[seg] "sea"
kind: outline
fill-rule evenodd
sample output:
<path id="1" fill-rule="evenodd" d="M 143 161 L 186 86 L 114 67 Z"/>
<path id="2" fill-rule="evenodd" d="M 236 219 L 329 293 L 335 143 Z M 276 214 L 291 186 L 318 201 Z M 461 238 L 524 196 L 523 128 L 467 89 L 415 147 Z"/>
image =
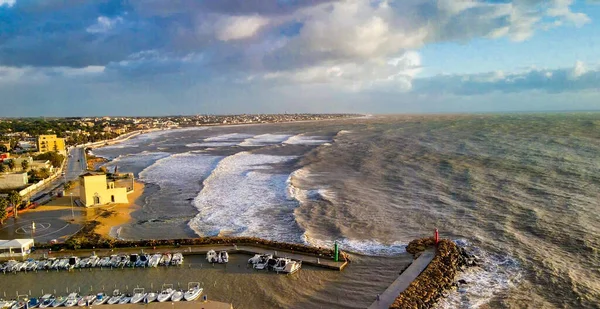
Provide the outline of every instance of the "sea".
<path id="1" fill-rule="evenodd" d="M 147 185 L 140 201 L 141 209 L 133 213 L 131 223 L 113 229 L 114 236 L 126 239 L 150 239 L 224 235 L 257 237 L 320 246 L 332 246 L 335 241 L 365 263 L 361 264 L 360 277 L 351 285 L 353 297 L 364 297 L 365 302 L 346 302 L 339 307 L 366 308 L 378 288 L 360 289 L 360 282 L 367 286 L 387 274 L 389 284 L 400 270 L 394 259 L 406 259 L 405 246 L 411 239 L 432 236 L 437 227 L 442 237 L 451 239 L 480 258 L 482 264 L 458 275 L 466 283 L 451 291 L 437 304 L 437 308 L 600 308 L 600 113 L 578 113 L 449 115 L 387 115 L 338 120 L 273 124 L 198 127 L 158 131 L 140 135 L 115 145 L 94 149 L 93 153 L 111 160 L 104 165 L 110 170 L 132 173 Z M 273 306 L 287 307 L 281 295 L 269 300 Z M 321 300 L 305 304 L 307 308 L 322 306 Z M 333 297 L 326 307 L 336 307 Z"/>

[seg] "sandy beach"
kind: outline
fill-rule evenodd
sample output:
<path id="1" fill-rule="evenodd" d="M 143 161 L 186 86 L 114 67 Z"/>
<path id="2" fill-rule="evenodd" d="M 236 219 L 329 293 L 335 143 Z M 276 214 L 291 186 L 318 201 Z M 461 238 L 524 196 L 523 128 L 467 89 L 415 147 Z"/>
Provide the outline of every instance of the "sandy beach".
<path id="1" fill-rule="evenodd" d="M 134 185 L 134 191 L 128 195 L 129 204 L 115 204 L 88 210 L 94 218 L 93 219 L 99 223 L 95 230 L 96 233 L 104 237 L 113 237 L 114 235 L 111 236 L 111 230 L 115 229 L 124 224 L 128 223 L 131 219 L 131 213 L 141 208 L 139 199 L 142 195 L 144 190 L 144 183 L 135 180 Z"/>

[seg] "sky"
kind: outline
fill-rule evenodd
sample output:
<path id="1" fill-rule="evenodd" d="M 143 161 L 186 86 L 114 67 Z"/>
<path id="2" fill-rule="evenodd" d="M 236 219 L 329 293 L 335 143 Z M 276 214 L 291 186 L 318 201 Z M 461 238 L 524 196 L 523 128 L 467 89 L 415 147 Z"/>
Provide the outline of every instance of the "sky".
<path id="1" fill-rule="evenodd" d="M 202 114 L 358 112 L 363 113 L 446 113 L 587 110 L 600 110 L 600 0 L 350 0 L 346 1 L 318 0 L 0 0 L 0 117 L 121 115 L 126 116 Z"/>

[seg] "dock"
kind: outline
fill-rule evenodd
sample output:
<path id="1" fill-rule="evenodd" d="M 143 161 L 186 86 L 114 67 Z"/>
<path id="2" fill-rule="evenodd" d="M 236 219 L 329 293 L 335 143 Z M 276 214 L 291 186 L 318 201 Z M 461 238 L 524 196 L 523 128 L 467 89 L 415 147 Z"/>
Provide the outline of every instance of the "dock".
<path id="1" fill-rule="evenodd" d="M 142 303 L 130 304 L 132 303 L 124 304 L 120 304 L 110 305 L 106 304 L 99 306 L 94 307 L 100 307 L 104 309 L 141 309 L 144 307 L 143 309 L 233 309 L 233 304 L 215 301 L 208 301 L 189 301 L 169 302 L 171 301 L 163 302 Z M 89 309 L 93 308 L 93 306 L 88 306 Z"/>
<path id="2" fill-rule="evenodd" d="M 31 258 L 41 258 L 44 254 L 48 257 L 65 257 L 69 256 L 88 257 L 94 252 L 99 256 L 108 256 L 119 253 L 124 254 L 140 253 L 142 251 L 149 254 L 160 253 L 170 253 L 179 252 L 184 255 L 205 255 L 209 250 L 220 251 L 226 251 L 230 254 L 246 254 L 250 255 L 261 254 L 271 254 L 275 257 L 285 257 L 302 262 L 302 264 L 332 270 L 341 271 L 348 265 L 348 261 L 342 260 L 337 262 L 328 256 L 318 256 L 313 254 L 294 251 L 277 249 L 259 245 L 248 245 L 250 244 L 236 245 L 225 244 L 221 245 L 218 244 L 214 245 L 185 246 L 175 247 L 137 248 L 116 248 L 112 251 L 109 249 L 98 249 L 94 250 L 86 249 L 59 251 L 53 251 L 49 255 L 47 250 L 40 250 L 35 253 L 27 256 Z"/>
<path id="3" fill-rule="evenodd" d="M 433 259 L 435 255 L 435 249 L 430 249 L 423 252 L 391 285 L 379 296 L 379 300 L 375 300 L 367 309 L 388 309 L 394 302 L 400 293 L 402 293 L 426 268 Z"/>

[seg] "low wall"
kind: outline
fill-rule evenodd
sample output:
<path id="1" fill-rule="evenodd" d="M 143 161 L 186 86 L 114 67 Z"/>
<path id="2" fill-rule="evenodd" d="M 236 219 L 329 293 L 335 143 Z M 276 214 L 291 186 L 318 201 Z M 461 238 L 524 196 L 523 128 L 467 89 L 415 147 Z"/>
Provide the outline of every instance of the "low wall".
<path id="1" fill-rule="evenodd" d="M 396 299 L 390 307 L 391 309 L 410 308 L 431 308 L 442 295 L 444 291 L 453 287 L 456 274 L 464 262 L 459 249 L 452 241 L 445 239 L 441 239 L 438 245 L 435 256 L 428 266 Z M 436 241 L 432 238 L 425 238 L 412 241 L 407 247 L 407 252 L 417 256 L 423 251 L 434 246 Z"/>
<path id="2" fill-rule="evenodd" d="M 316 256 L 333 257 L 334 253 L 333 249 L 314 247 L 305 245 L 288 243 L 273 241 L 252 237 L 205 237 L 186 239 L 152 240 L 146 240 L 132 241 L 103 238 L 92 241 L 87 241 L 80 237 L 76 245 L 78 249 L 110 248 L 154 247 L 167 246 L 213 245 L 218 244 L 243 245 L 264 246 L 270 248 L 316 255 Z M 38 244 L 36 248 L 51 248 L 54 252 L 63 249 L 72 249 L 74 244 L 68 241 L 66 243 L 58 244 Z M 89 229 L 93 230 L 93 226 Z"/>

